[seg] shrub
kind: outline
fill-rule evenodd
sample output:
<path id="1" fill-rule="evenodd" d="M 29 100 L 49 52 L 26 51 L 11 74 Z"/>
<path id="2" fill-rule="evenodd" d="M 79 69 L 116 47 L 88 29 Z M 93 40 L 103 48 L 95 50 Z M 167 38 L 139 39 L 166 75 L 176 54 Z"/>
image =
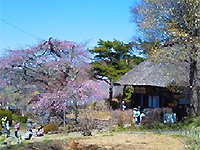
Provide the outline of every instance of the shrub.
<path id="1" fill-rule="evenodd" d="M 181 128 L 190 129 L 200 129 L 200 117 L 198 116 L 199 117 L 191 116 L 185 120 L 183 121 L 185 122 L 181 123 Z"/>
<path id="2" fill-rule="evenodd" d="M 13 120 L 12 119 L 12 112 L 8 110 L 6 110 L 0 109 L 0 120 L 1 118 L 6 116 L 9 121 Z"/>
<path id="3" fill-rule="evenodd" d="M 111 105 L 113 110 L 115 110 L 120 108 L 120 103 L 119 102 L 111 101 L 110 104 Z"/>
<path id="4" fill-rule="evenodd" d="M 150 129 L 154 129 L 152 128 L 156 129 L 160 128 L 160 123 L 162 122 L 163 114 L 168 113 L 172 113 L 172 109 L 170 108 L 158 108 L 154 109 L 146 108 L 148 109 L 144 109 L 145 116 L 143 122 L 145 128 Z"/>
<path id="5" fill-rule="evenodd" d="M 28 118 L 29 117 L 23 116 L 18 116 L 14 114 L 12 114 L 12 111 L 0 109 L 0 120 L 1 118 L 6 116 L 7 118 L 7 120 L 9 120 L 11 126 L 11 124 L 12 120 L 17 121 L 24 123 L 26 123 Z"/>
<path id="6" fill-rule="evenodd" d="M 115 124 L 121 127 L 122 127 L 126 124 L 131 124 L 133 119 L 132 118 L 132 110 L 128 110 L 124 112 L 120 110 L 114 110 L 116 111 L 111 111 L 111 117 L 114 125 Z"/>
<path id="7" fill-rule="evenodd" d="M 27 122 L 28 117 L 26 116 L 20 116 L 20 122 L 25 123 Z"/>
<path id="8" fill-rule="evenodd" d="M 95 108 L 95 110 L 100 111 L 105 111 L 109 110 L 108 102 L 107 104 L 105 101 L 100 101 L 102 102 L 97 102 Z"/>
<path id="9" fill-rule="evenodd" d="M 23 116 L 19 116 L 12 114 L 12 118 L 14 121 L 18 121 L 22 123 L 26 123 L 28 118 L 29 117 Z"/>
<path id="10" fill-rule="evenodd" d="M 44 127 L 44 133 L 47 134 L 49 133 L 47 132 L 58 131 L 59 129 L 59 125 L 55 123 L 51 123 L 53 124 L 49 124 Z"/>
<path id="11" fill-rule="evenodd" d="M 90 104 L 91 107 L 94 111 L 97 105 L 97 101 L 94 101 L 94 102 Z"/>
<path id="12" fill-rule="evenodd" d="M 134 92 L 134 88 L 133 87 L 129 87 L 129 88 L 125 90 L 124 94 L 125 94 L 124 102 L 125 100 L 125 102 L 130 104 L 132 96 Z"/>

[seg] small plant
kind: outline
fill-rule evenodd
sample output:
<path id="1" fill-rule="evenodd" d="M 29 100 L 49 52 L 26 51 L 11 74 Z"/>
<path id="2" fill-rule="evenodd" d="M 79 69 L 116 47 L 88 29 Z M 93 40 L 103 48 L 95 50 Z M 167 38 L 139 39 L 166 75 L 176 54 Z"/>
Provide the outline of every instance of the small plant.
<path id="1" fill-rule="evenodd" d="M 53 124 L 49 124 L 44 127 L 44 133 L 47 134 L 50 132 L 54 132 L 59 130 L 59 125 L 55 123 L 51 123 Z"/>
<path id="2" fill-rule="evenodd" d="M 97 105 L 97 101 L 95 101 L 89 105 L 91 106 L 94 111 Z"/>
<path id="3" fill-rule="evenodd" d="M 129 87 L 125 92 L 125 98 L 124 99 L 126 103 L 130 103 L 131 102 L 131 98 L 134 92 L 134 88 L 133 87 Z"/>

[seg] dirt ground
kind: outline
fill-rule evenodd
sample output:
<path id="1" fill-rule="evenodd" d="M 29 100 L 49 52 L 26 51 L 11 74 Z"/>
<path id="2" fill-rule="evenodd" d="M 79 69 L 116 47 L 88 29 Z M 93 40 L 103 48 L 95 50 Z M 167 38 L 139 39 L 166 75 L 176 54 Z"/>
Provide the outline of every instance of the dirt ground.
<path id="1" fill-rule="evenodd" d="M 51 142 L 49 144 L 42 141 L 54 140 L 57 143 L 56 141 L 62 141 L 62 143 L 66 141 L 67 143 L 71 141 L 77 142 L 83 145 L 96 145 L 99 147 L 104 148 L 107 150 L 184 150 L 185 148 L 185 141 L 182 139 L 173 137 L 168 135 L 164 135 L 147 133 L 112 133 L 106 132 L 101 134 L 97 134 L 93 136 L 88 136 L 84 137 L 77 133 L 67 134 L 58 134 L 46 135 L 42 137 L 33 137 L 30 141 L 26 141 L 26 143 L 32 144 L 34 145 L 28 145 L 25 147 L 21 147 L 20 150 L 34 150 L 32 149 L 36 148 L 39 150 L 44 150 L 44 146 L 48 149 L 51 149 L 47 147 L 52 147 Z M 66 148 L 67 147 L 62 144 L 55 144 L 53 145 L 61 146 Z M 62 148 L 57 148 L 58 150 L 62 150 Z M 98 150 L 96 149 L 90 149 L 93 150 Z"/>
<path id="2" fill-rule="evenodd" d="M 114 148 L 114 150 L 184 150 L 184 142 L 179 139 L 176 139 L 172 137 L 165 135 L 145 134 L 131 134 L 120 133 L 116 134 L 113 134 L 101 136 L 95 136 L 89 137 L 86 139 L 82 139 L 77 141 L 84 144 L 96 144 L 99 146 L 101 146 L 107 148 Z"/>

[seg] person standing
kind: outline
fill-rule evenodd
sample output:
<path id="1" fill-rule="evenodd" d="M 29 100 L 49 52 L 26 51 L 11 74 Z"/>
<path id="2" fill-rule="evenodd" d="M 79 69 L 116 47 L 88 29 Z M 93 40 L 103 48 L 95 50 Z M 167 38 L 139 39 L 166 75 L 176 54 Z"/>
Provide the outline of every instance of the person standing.
<path id="1" fill-rule="evenodd" d="M 136 110 L 138 109 L 134 108 L 133 109 L 133 125 L 135 125 L 136 121 Z"/>
<path id="2" fill-rule="evenodd" d="M 122 101 L 122 111 L 124 112 L 126 108 L 125 103 L 126 102 Z"/>
<path id="3" fill-rule="evenodd" d="M 2 117 L 1 121 L 2 125 L 3 128 L 6 129 L 6 123 L 7 117 Z"/>
<path id="4" fill-rule="evenodd" d="M 143 118 L 144 117 L 145 117 L 144 111 L 141 111 L 140 116 L 140 124 L 142 122 Z"/>
<path id="5" fill-rule="evenodd" d="M 141 107 L 139 106 L 138 106 L 138 111 L 142 112 L 141 111 Z"/>
<path id="6" fill-rule="evenodd" d="M 3 134 L 7 133 L 6 132 L 6 123 L 7 117 L 2 117 L 1 122 L 3 130 Z"/>
<path id="7" fill-rule="evenodd" d="M 17 121 L 14 127 L 15 129 L 15 137 L 19 138 L 17 137 L 19 137 L 18 134 L 18 133 L 20 129 L 20 125 L 18 121 Z"/>
<path id="8" fill-rule="evenodd" d="M 7 135 L 7 139 L 10 135 L 10 132 L 9 121 L 7 121 L 6 124 Z"/>
<path id="9" fill-rule="evenodd" d="M 135 119 L 136 123 L 135 124 L 136 128 L 138 128 L 140 123 L 140 110 L 138 108 L 135 113 Z"/>

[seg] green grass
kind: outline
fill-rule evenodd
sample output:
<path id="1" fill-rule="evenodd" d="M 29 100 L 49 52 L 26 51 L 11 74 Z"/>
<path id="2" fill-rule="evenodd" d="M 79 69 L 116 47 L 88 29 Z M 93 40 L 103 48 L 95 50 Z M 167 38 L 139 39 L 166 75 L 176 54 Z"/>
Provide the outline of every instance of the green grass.
<path id="1" fill-rule="evenodd" d="M 100 135 L 104 137 L 107 136 L 114 136 L 114 133 L 107 133 L 105 134 Z"/>
<path id="2" fill-rule="evenodd" d="M 52 139 L 45 139 L 41 142 L 48 143 L 49 143 L 53 141 Z"/>
<path id="3" fill-rule="evenodd" d="M 129 132 L 135 130 L 135 127 L 132 126 L 128 128 L 118 127 L 117 127 L 113 130 L 109 132 L 115 133 L 120 132 Z"/>
<path id="4" fill-rule="evenodd" d="M 181 128 L 184 129 L 191 129 L 189 130 L 194 129 L 199 129 L 200 131 L 200 116 L 198 117 L 197 117 L 192 116 L 188 118 L 182 123 L 181 124 Z"/>
<path id="5" fill-rule="evenodd" d="M 20 129 L 27 129 L 27 124 L 25 123 L 20 123 Z"/>
<path id="6" fill-rule="evenodd" d="M 1 140 L 0 138 L 0 143 L 3 143 L 4 142 L 4 138 L 2 138 Z"/>
<path id="7" fill-rule="evenodd" d="M 190 138 L 191 139 L 188 139 L 186 144 L 190 146 L 188 147 L 192 150 L 199 150 L 200 148 L 200 140 L 198 140 Z"/>

